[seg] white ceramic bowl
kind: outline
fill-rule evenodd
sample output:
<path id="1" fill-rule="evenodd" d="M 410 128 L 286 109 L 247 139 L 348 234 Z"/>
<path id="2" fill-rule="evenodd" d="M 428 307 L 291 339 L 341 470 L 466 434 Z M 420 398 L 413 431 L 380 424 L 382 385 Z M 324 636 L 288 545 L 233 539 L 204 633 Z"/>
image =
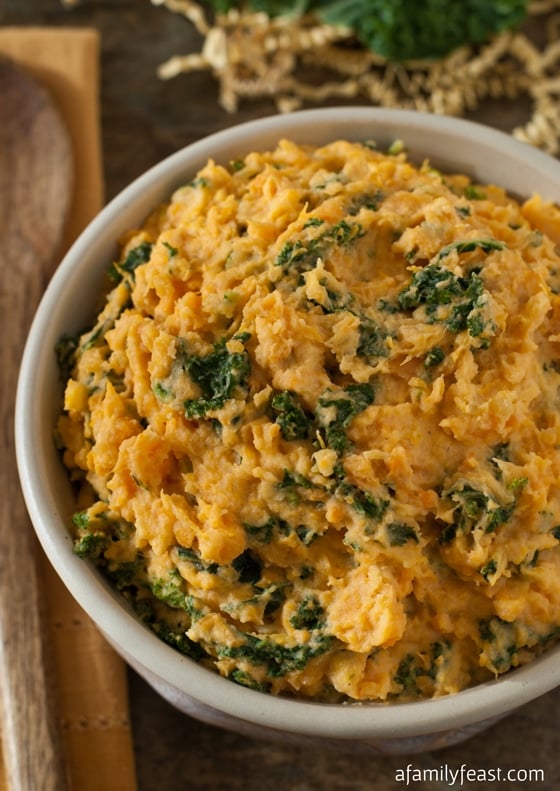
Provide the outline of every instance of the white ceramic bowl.
<path id="1" fill-rule="evenodd" d="M 282 136 L 317 145 L 337 138 L 374 139 L 383 145 L 402 138 L 412 159 L 428 159 L 441 170 L 467 172 L 476 180 L 496 183 L 523 197 L 537 191 L 547 200 L 560 200 L 560 163 L 503 133 L 464 121 L 409 112 L 346 107 L 303 111 L 236 126 L 206 138 L 174 154 L 144 174 L 107 205 L 75 243 L 52 278 L 34 320 L 23 357 L 17 395 L 16 426 L 18 465 L 27 507 L 44 550 L 66 586 L 120 654 L 169 702 L 195 718 L 240 732 L 302 742 L 311 738 L 390 753 L 410 753 L 433 749 L 465 739 L 511 711 L 560 684 L 560 646 L 531 663 L 489 683 L 437 700 L 398 704 L 324 704 L 276 698 L 237 685 L 201 667 L 166 645 L 138 621 L 118 594 L 114 593 L 94 568 L 74 555 L 67 526 L 74 507 L 67 477 L 53 443 L 53 428 L 61 401 L 61 386 L 53 349 L 63 333 L 76 333 L 93 314 L 104 274 L 115 253 L 117 237 L 143 220 L 149 211 L 211 158 L 226 163 L 249 151 L 273 147 Z"/>

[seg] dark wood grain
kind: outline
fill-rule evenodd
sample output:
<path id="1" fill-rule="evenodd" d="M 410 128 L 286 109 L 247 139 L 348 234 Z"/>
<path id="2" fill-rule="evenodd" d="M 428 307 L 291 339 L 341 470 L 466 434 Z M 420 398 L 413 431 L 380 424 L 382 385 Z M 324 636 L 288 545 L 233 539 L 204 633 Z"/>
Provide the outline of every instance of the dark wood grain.
<path id="1" fill-rule="evenodd" d="M 2 379 L 0 408 L 0 594 L 0 700 L 4 759 L 11 788 L 15 791 L 62 791 L 66 784 L 58 731 L 55 702 L 51 697 L 48 652 L 41 610 L 43 597 L 36 541 L 19 489 L 15 459 L 13 425 L 14 388 L 24 341 L 32 316 L 48 280 L 64 225 L 69 198 L 71 159 L 69 143 L 61 121 L 43 90 L 25 74 L 7 61 L 0 60 L 0 261 L 2 272 L 0 287 L 0 316 L 11 331 L 2 333 L 0 348 L 0 368 Z"/>
<path id="2" fill-rule="evenodd" d="M 484 733 L 463 744 L 426 757 L 385 757 L 339 753 L 324 748 L 270 743 L 222 731 L 184 716 L 163 700 L 132 671 L 129 675 L 131 714 L 135 746 L 139 791 L 271 791 L 396 791 L 404 787 L 395 780 L 396 771 L 411 762 L 415 767 L 438 767 L 446 763 L 455 770 L 465 763 L 470 768 L 544 769 L 544 781 L 534 785 L 543 791 L 560 789 L 560 734 L 556 725 L 560 689 L 532 703 Z M 192 141 L 233 124 L 275 112 L 273 101 L 265 100 L 243 103 L 238 114 L 230 116 L 218 105 L 218 89 L 212 77 L 204 71 L 161 83 L 156 76 L 157 66 L 171 55 L 198 51 L 200 39 L 187 21 L 151 4 L 149 0 L 83 0 L 73 12 L 63 10 L 60 0 L 0 0 L 0 24 L 76 26 L 94 26 L 101 31 L 102 50 L 101 73 L 102 123 L 106 194 L 108 199 L 148 167 Z M 526 102 L 485 102 L 470 117 L 506 130 L 526 121 L 530 108 Z M 526 791 L 527 782 L 502 783 L 509 791 Z M 410 787 L 420 791 L 435 788 L 435 784 L 419 782 Z M 469 787 L 486 788 L 486 784 L 478 783 Z"/>

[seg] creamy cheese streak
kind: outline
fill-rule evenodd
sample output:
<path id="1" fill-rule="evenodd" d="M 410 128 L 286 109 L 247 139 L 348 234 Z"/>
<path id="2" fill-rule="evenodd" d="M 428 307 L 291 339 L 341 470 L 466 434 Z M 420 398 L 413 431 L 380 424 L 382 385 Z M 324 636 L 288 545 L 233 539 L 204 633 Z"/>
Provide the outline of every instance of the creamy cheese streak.
<path id="1" fill-rule="evenodd" d="M 560 211 L 537 196 L 520 205 L 497 186 L 473 184 L 467 176 L 442 174 L 427 163 L 415 167 L 398 144 L 381 153 L 373 144 L 338 141 L 322 147 L 303 147 L 283 139 L 274 151 L 250 154 L 226 167 L 211 162 L 123 240 L 120 258 L 110 267 L 107 299 L 93 326 L 77 338 L 63 338 L 58 348 L 67 383 L 57 436 L 80 498 L 73 521 L 76 553 L 96 562 L 144 620 L 165 642 L 236 682 L 262 691 L 328 700 L 401 700 L 450 694 L 526 663 L 560 634 L 560 255 Z"/>

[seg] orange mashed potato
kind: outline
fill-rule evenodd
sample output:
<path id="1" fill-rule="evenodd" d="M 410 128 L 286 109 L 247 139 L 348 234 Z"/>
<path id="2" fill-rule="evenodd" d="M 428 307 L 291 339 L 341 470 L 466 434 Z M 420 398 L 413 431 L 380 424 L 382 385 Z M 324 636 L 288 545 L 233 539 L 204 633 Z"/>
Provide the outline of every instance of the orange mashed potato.
<path id="1" fill-rule="evenodd" d="M 96 562 L 144 620 L 165 642 L 236 682 L 262 691 L 328 700 L 400 700 L 451 694 L 529 661 L 560 635 L 560 255 L 560 212 L 536 196 L 521 205 L 496 186 L 473 184 L 467 176 L 442 174 L 426 163 L 415 167 L 398 144 L 384 153 L 371 144 L 337 141 L 322 147 L 302 147 L 283 139 L 273 151 L 250 154 L 226 167 L 211 161 L 138 228 L 127 234 L 110 272 L 106 301 L 93 326 L 76 338 L 63 338 L 59 350 L 67 382 L 57 436 L 80 499 L 72 525 L 77 553 Z"/>

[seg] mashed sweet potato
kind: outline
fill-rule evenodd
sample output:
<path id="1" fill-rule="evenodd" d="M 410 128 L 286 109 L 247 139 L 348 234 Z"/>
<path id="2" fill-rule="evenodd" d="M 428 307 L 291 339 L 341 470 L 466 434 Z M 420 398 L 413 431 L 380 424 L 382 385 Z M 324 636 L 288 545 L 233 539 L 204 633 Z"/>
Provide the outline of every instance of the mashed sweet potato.
<path id="1" fill-rule="evenodd" d="M 152 629 L 171 645 L 239 683 L 264 691 L 324 699 L 390 700 L 450 694 L 529 661 L 560 634 L 560 271 L 558 210 L 535 196 L 521 206 L 497 186 L 472 184 L 467 176 L 442 174 L 426 163 L 415 167 L 398 145 L 383 153 L 370 144 L 339 141 L 314 149 L 282 140 L 274 151 L 251 153 L 226 167 L 211 162 L 122 241 L 122 254 L 110 268 L 107 300 L 94 325 L 77 338 L 62 340 L 59 351 L 67 373 L 64 409 L 56 428 L 66 464 L 81 491 L 73 525 L 76 553 L 94 559 Z"/>

